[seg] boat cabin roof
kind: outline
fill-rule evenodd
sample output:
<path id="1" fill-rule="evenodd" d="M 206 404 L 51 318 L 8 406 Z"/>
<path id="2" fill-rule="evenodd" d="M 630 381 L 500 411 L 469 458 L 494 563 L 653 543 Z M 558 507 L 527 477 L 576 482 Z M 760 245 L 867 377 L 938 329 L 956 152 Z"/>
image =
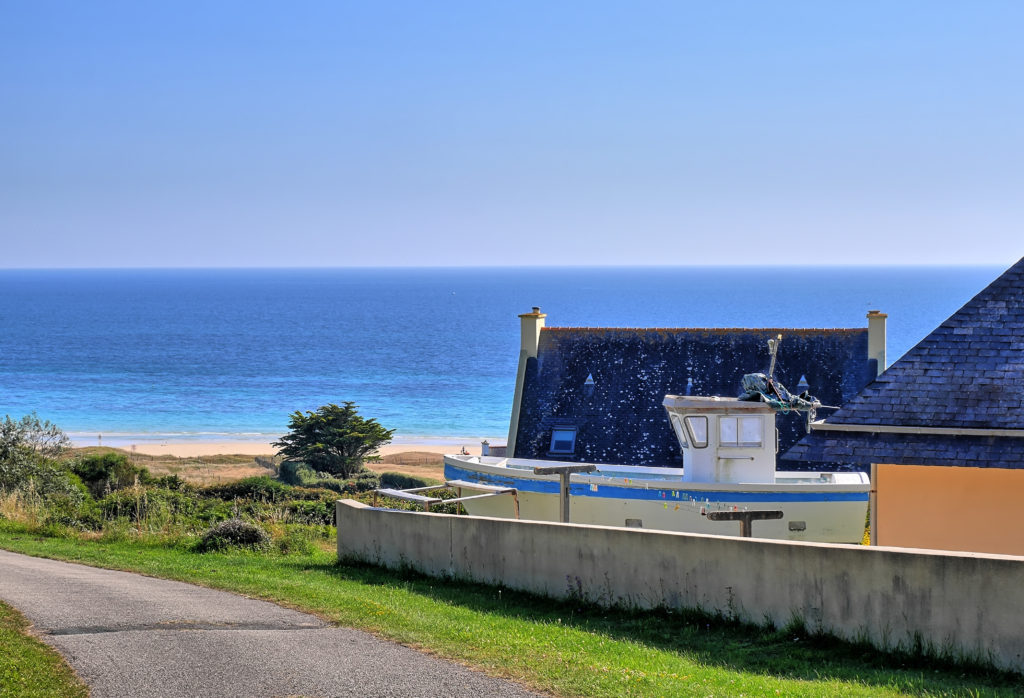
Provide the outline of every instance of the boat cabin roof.
<path id="1" fill-rule="evenodd" d="M 662 403 L 664 407 L 674 411 L 698 412 L 703 413 L 731 413 L 742 412 L 771 413 L 775 411 L 768 404 L 758 401 L 742 400 L 732 397 L 704 396 L 688 396 L 666 395 Z"/>

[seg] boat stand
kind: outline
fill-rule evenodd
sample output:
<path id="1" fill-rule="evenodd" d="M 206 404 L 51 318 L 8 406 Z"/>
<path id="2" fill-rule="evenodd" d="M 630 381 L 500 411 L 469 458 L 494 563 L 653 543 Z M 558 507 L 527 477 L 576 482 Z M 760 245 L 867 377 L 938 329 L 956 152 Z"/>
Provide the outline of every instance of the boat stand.
<path id="1" fill-rule="evenodd" d="M 750 510 L 746 511 L 715 511 L 706 513 L 707 519 L 713 521 L 739 521 L 741 528 L 741 537 L 752 537 L 752 522 L 756 520 L 764 520 L 779 519 L 783 518 L 784 513 L 780 510 Z"/>
<path id="2" fill-rule="evenodd" d="M 556 474 L 560 476 L 560 521 L 564 523 L 570 523 L 570 483 L 571 475 L 575 473 L 587 473 L 596 471 L 596 466 L 591 464 L 583 464 L 579 465 L 569 465 L 538 467 L 534 467 L 533 472 L 538 475 Z"/>
<path id="3" fill-rule="evenodd" d="M 514 488 L 488 485 L 460 480 L 446 481 L 444 485 L 420 487 L 402 490 L 398 489 L 382 488 L 374 489 L 373 507 L 377 508 L 379 495 L 422 504 L 425 512 L 430 512 L 432 504 L 457 504 L 471 500 L 508 494 L 512 496 L 513 502 L 514 518 L 519 520 L 519 511 L 518 490 Z M 456 490 L 456 498 L 447 499 L 438 497 L 431 497 L 418 493 L 447 488 Z M 483 494 L 462 497 L 462 491 L 463 487 L 475 490 L 484 490 Z"/>

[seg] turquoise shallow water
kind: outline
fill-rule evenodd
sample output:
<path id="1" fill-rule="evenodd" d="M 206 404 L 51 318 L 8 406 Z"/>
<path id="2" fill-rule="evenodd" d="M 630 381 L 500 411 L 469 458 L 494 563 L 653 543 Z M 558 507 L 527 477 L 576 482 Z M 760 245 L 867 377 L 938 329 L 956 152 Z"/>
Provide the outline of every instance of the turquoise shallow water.
<path id="1" fill-rule="evenodd" d="M 900 356 L 1001 272 L 998 268 L 662 268 L 225 270 L 0 270 L 0 413 L 16 417 L 34 411 L 74 434 L 177 439 L 259 439 L 284 432 L 290 412 L 351 399 L 401 437 L 505 437 L 518 355 L 519 314 L 539 304 L 553 326 L 862 327 L 867 309 L 879 308 L 889 314 L 889 361 Z"/>

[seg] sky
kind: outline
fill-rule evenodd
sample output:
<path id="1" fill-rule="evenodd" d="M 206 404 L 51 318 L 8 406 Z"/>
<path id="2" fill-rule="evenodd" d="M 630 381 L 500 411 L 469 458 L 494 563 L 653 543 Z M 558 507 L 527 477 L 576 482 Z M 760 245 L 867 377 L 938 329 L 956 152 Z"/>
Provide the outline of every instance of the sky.
<path id="1" fill-rule="evenodd" d="M 1024 254 L 1024 3 L 1015 1 L 781 2 L 490 2 L 345 2 L 0 0 L 0 268 L 671 264 L 1011 264 Z"/>

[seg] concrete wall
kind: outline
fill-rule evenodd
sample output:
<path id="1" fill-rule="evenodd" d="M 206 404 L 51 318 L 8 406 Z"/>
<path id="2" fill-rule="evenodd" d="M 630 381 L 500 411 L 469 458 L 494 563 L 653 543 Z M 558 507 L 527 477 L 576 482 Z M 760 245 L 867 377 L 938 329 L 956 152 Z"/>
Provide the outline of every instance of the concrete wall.
<path id="1" fill-rule="evenodd" d="M 880 545 L 985 552 L 1024 556 L 1024 507 L 1020 507 L 1020 493 L 1024 491 L 1024 470 L 996 468 L 884 465 L 876 465 L 874 482 L 876 489 L 875 540 Z"/>
<path id="2" fill-rule="evenodd" d="M 644 607 L 701 608 L 758 623 L 770 619 L 780 626 L 799 616 L 809 626 L 849 639 L 865 639 L 880 647 L 912 646 L 917 638 L 935 650 L 980 656 L 1006 668 L 1024 669 L 1024 558 L 981 554 L 958 554 L 916 550 L 772 541 L 606 527 L 379 510 L 345 499 L 337 505 L 338 555 L 393 567 L 407 565 L 429 574 L 480 581 L 557 597 L 579 594 L 597 603 Z"/>

